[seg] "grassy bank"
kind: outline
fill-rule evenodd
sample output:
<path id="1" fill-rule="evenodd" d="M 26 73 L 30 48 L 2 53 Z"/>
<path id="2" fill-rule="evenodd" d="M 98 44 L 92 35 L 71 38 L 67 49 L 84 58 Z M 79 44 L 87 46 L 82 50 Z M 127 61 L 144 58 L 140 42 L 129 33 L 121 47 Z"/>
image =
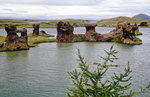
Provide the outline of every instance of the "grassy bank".
<path id="1" fill-rule="evenodd" d="M 35 47 L 34 43 L 35 44 L 39 43 L 52 42 L 57 42 L 56 38 L 50 38 L 48 37 L 53 37 L 53 35 L 49 36 L 51 35 L 42 35 L 36 36 L 32 36 L 32 34 L 28 34 L 28 43 L 29 47 Z"/>
<path id="2" fill-rule="evenodd" d="M 131 45 L 138 45 L 142 44 L 142 40 L 138 38 L 137 38 L 133 41 L 129 39 L 119 40 L 121 39 L 116 38 L 114 39 L 112 39 L 111 42 L 121 43 Z"/>
<path id="3" fill-rule="evenodd" d="M 86 21 L 85 20 L 73 19 L 66 19 L 62 20 L 54 20 L 38 23 L 38 24 L 40 24 L 40 28 L 56 28 L 56 24 L 60 21 L 68 22 L 75 27 L 80 27 L 84 25 L 85 22 L 86 24 Z M 5 24 L 12 24 L 17 25 L 18 28 L 33 28 L 32 24 L 33 26 L 33 24 L 37 24 L 37 23 L 28 23 L 26 20 L 22 21 L 24 20 L 20 21 L 22 20 L 18 21 L 20 20 L 14 20 L 0 19 L 0 28 L 4 28 Z M 36 21 L 35 19 L 34 21 Z"/>
<path id="4" fill-rule="evenodd" d="M 17 51 L 18 49 L 21 50 L 27 50 L 31 47 L 35 47 L 35 44 L 49 42 L 57 42 L 56 38 L 48 38 L 54 36 L 52 35 L 46 35 L 32 36 L 32 34 L 28 34 L 28 43 L 29 47 L 27 47 L 23 44 L 11 45 L 10 46 L 6 48 L 4 47 L 0 48 L 0 52 L 5 51 Z M 5 37 L 1 36 L 0 37 L 0 44 L 3 43 L 4 43 L 5 39 Z"/>
<path id="5" fill-rule="evenodd" d="M 104 19 L 97 22 L 98 26 L 105 27 L 116 27 L 119 22 L 130 22 L 132 24 L 136 24 L 134 23 L 140 24 L 142 22 L 148 22 L 146 23 L 150 24 L 150 20 L 141 19 L 135 18 L 125 17 L 121 16 L 123 17 L 117 17 L 108 19 Z"/>

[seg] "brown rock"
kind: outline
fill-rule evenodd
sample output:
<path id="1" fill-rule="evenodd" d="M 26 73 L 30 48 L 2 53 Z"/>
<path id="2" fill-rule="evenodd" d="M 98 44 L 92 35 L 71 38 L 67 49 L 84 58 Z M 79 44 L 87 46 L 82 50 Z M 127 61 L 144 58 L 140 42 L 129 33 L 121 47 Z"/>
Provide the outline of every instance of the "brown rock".
<path id="1" fill-rule="evenodd" d="M 7 34 L 5 42 L 5 47 L 8 47 L 10 45 L 17 45 L 21 43 L 25 45 L 23 46 L 25 46 L 29 47 L 28 46 L 27 40 L 28 41 L 27 35 L 27 31 L 24 27 L 22 30 L 17 30 L 16 25 L 7 25 L 6 23 L 5 27 L 5 31 L 6 29 Z M 19 33 L 21 33 L 21 36 L 20 37 L 16 34 Z"/>
<path id="2" fill-rule="evenodd" d="M 41 30 L 40 33 L 40 35 L 49 35 L 43 30 Z"/>
<path id="3" fill-rule="evenodd" d="M 95 27 L 98 25 L 95 23 L 87 23 L 89 24 L 85 24 L 86 30 L 85 37 L 88 41 L 93 42 L 97 41 L 101 41 L 101 40 L 103 37 L 103 35 L 99 33 L 98 34 L 95 30 Z"/>
<path id="4" fill-rule="evenodd" d="M 39 30 L 40 24 L 33 24 L 33 31 L 32 36 L 36 36 L 39 35 Z"/>
<path id="5" fill-rule="evenodd" d="M 138 25 L 141 26 L 148 26 L 148 23 L 146 22 L 142 22 Z"/>
<path id="6" fill-rule="evenodd" d="M 95 27 L 98 25 L 94 23 L 89 23 L 85 25 L 86 29 L 85 38 L 89 41 L 105 41 L 103 42 L 107 41 L 108 42 L 112 40 L 113 39 L 117 38 L 122 40 L 126 39 L 135 40 L 135 31 L 139 29 L 138 28 L 137 24 L 133 25 L 129 25 L 131 24 L 127 22 L 123 23 L 119 23 L 116 28 L 117 29 L 115 29 L 112 31 L 106 34 L 102 34 L 98 33 L 95 31 Z"/>
<path id="7" fill-rule="evenodd" d="M 58 21 L 57 28 L 57 38 L 58 42 L 72 42 L 73 38 L 74 38 L 73 31 L 74 30 L 73 26 L 70 25 L 69 22 L 64 22 L 60 21 L 59 23 Z"/>

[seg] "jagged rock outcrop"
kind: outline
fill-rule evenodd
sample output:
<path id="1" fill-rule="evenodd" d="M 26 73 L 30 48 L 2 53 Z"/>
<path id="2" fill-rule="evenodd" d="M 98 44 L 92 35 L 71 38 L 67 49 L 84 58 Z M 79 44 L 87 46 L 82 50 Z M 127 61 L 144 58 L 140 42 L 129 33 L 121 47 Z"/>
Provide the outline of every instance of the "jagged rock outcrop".
<path id="1" fill-rule="evenodd" d="M 146 22 L 142 22 L 137 26 L 148 26 L 148 23 Z"/>
<path id="2" fill-rule="evenodd" d="M 17 30 L 16 25 L 10 25 L 6 24 L 5 27 L 5 31 L 6 29 L 7 35 L 5 40 L 5 44 L 4 42 L 3 47 L 7 48 L 11 48 L 12 46 L 16 49 L 14 50 L 24 49 L 28 49 L 28 42 L 27 31 L 24 27 L 22 30 Z M 21 33 L 21 36 L 20 37 L 16 34 L 19 33 Z"/>
<path id="3" fill-rule="evenodd" d="M 36 36 L 39 35 L 39 30 L 40 24 L 33 24 L 33 31 L 32 36 Z"/>
<path id="4" fill-rule="evenodd" d="M 49 35 L 43 30 L 42 29 L 39 33 L 42 35 Z"/>
<path id="5" fill-rule="evenodd" d="M 124 40 L 129 40 L 133 42 L 136 40 L 135 33 L 136 30 L 138 30 L 138 28 L 137 24 L 133 25 L 129 25 L 131 24 L 127 22 L 123 23 L 119 23 L 116 28 L 112 31 L 106 34 L 102 34 L 98 33 L 95 31 L 95 27 L 98 25 L 94 23 L 89 23 L 85 25 L 86 29 L 85 37 L 88 41 L 92 41 L 92 42 L 96 41 L 100 41 L 107 42 L 112 41 L 114 39 L 118 39 L 122 42 L 124 42 Z"/>
<path id="6" fill-rule="evenodd" d="M 74 37 L 73 33 L 74 29 L 73 26 L 71 26 L 69 22 L 64 22 L 60 21 L 59 23 L 58 21 L 57 28 L 57 38 L 58 42 L 72 42 Z"/>
<path id="7" fill-rule="evenodd" d="M 95 30 L 95 27 L 98 25 L 95 23 L 87 23 L 89 24 L 85 24 L 86 30 L 85 37 L 88 41 L 93 42 L 97 41 L 101 41 L 101 40 L 103 37 L 103 35 L 99 33 L 98 34 Z"/>

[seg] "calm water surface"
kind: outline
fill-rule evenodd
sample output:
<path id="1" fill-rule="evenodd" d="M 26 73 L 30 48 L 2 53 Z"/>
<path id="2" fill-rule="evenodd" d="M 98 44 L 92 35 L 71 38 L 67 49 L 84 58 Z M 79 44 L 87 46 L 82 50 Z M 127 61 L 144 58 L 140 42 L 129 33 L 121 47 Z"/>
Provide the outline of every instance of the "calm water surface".
<path id="1" fill-rule="evenodd" d="M 108 50 L 113 43 L 115 49 L 119 52 L 118 54 L 119 60 L 114 63 L 117 64 L 121 64 L 121 67 L 114 68 L 110 68 L 110 69 L 106 75 L 106 78 L 110 78 L 114 71 L 118 73 L 123 72 L 123 68 L 127 66 L 129 60 L 131 67 L 132 71 L 132 88 L 136 91 L 140 90 L 140 87 L 144 87 L 150 83 L 150 28 L 141 28 L 140 30 L 144 35 L 138 37 L 143 40 L 143 45 L 135 45 L 135 46 L 119 44 L 117 43 L 97 42 L 93 43 L 89 42 L 71 43 L 45 43 L 39 44 L 35 47 L 27 51 L 7 52 L 0 52 L 0 97 L 66 97 L 65 92 L 68 87 L 72 85 L 72 83 L 67 72 L 72 70 L 78 67 L 77 62 L 77 48 L 80 48 L 82 56 L 84 56 L 88 63 L 99 62 L 100 56 L 105 56 L 104 49 Z M 101 33 L 107 33 L 114 28 L 103 28 L 99 27 L 95 29 Z M 56 35 L 56 29 L 50 28 L 43 28 L 47 33 L 51 34 Z M 80 27 L 75 29 L 74 33 L 85 33 L 85 28 Z M 0 35 L 6 35 L 5 29 L 0 29 Z M 150 91 L 145 92 L 146 97 L 150 97 Z M 28 32 L 33 32 L 29 27 Z M 144 97 L 143 95 L 139 95 L 136 97 Z"/>

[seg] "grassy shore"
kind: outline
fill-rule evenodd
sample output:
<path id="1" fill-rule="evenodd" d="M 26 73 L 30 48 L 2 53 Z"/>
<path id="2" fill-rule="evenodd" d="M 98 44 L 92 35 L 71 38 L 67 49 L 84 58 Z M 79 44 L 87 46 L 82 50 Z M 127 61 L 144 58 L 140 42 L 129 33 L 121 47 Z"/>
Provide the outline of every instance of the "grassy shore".
<path id="1" fill-rule="evenodd" d="M 136 24 L 134 23 L 140 24 L 142 22 L 146 22 L 150 25 L 150 20 L 140 19 L 136 18 L 124 17 L 114 17 L 116 18 L 104 19 L 97 22 L 98 26 L 103 27 L 116 27 L 119 22 L 128 22 L 132 24 Z M 149 27 L 150 27 L 150 26 L 149 26 Z"/>
<path id="2" fill-rule="evenodd" d="M 19 46 L 19 50 L 27 50 L 31 47 L 35 47 L 35 44 L 49 42 L 57 42 L 56 38 L 48 38 L 54 36 L 52 35 L 46 35 L 32 36 L 32 34 L 28 34 L 28 43 L 29 47 L 27 47 L 24 45 L 23 44 L 11 45 L 9 47 L 5 48 L 6 47 L 0 48 L 0 52 L 5 51 L 17 51 L 18 49 Z M 5 39 L 5 37 L 4 36 L 0 36 L 0 44 L 3 43 L 4 43 Z"/>
<path id="3" fill-rule="evenodd" d="M 73 19 L 66 19 L 62 20 L 54 20 L 43 22 L 38 23 L 39 25 L 40 23 L 40 28 L 56 28 L 57 24 L 59 21 L 63 21 L 68 22 L 75 27 L 79 27 L 83 26 L 86 22 L 85 20 Z M 33 25 L 34 24 L 38 24 L 36 23 L 31 23 L 27 22 L 30 20 L 23 20 L 25 21 L 21 20 L 23 21 L 19 20 L 14 20 L 0 19 L 0 28 L 4 28 L 5 24 L 12 24 L 17 25 L 17 28 L 33 28 L 32 24 Z M 33 20 L 31 21 L 35 21 L 37 20 Z"/>
<path id="4" fill-rule="evenodd" d="M 142 22 L 146 22 L 150 25 L 150 20 L 139 19 L 127 17 L 114 17 L 116 18 L 104 19 L 97 22 L 97 23 L 99 27 L 115 27 L 118 23 L 119 22 L 130 22 L 132 24 L 136 23 L 139 24 Z M 59 21 L 63 21 L 68 22 L 75 27 L 83 27 L 85 23 L 89 22 L 85 20 L 75 19 L 64 19 L 62 20 L 54 20 L 43 22 L 38 23 L 38 24 L 40 24 L 40 28 L 54 28 L 58 27 L 56 25 Z M 31 25 L 36 24 L 37 24 L 37 23 L 38 20 L 12 20 L 4 19 L 0 19 L 0 28 L 4 28 L 5 24 L 13 24 L 17 25 L 18 28 L 33 28 L 33 26 Z M 146 27 L 150 27 L 150 26 L 145 26 Z M 31 23 L 33 22 L 35 21 L 35 23 Z"/>

